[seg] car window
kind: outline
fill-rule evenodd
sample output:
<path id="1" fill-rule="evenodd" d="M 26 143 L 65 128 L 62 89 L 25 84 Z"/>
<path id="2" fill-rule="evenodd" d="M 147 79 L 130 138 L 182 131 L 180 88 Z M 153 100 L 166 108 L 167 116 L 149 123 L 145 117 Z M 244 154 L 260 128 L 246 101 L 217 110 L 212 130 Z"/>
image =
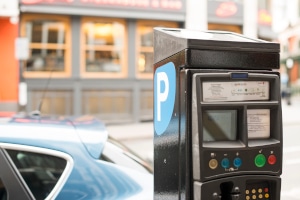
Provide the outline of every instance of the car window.
<path id="1" fill-rule="evenodd" d="M 66 166 L 66 160 L 54 156 L 37 153 L 15 150 L 7 150 L 8 153 L 28 187 L 36 199 L 45 199 L 53 189 L 63 172 Z"/>
<path id="2" fill-rule="evenodd" d="M 105 145 L 101 156 L 100 159 L 109 162 L 114 163 L 118 165 L 123 166 L 137 170 L 143 172 L 152 173 L 152 169 L 149 164 L 148 164 L 144 161 L 132 151 L 122 144 L 111 138 L 109 138 Z"/>
<path id="3" fill-rule="evenodd" d="M 6 189 L 1 179 L 0 180 L 0 200 L 7 200 L 7 194 Z"/>

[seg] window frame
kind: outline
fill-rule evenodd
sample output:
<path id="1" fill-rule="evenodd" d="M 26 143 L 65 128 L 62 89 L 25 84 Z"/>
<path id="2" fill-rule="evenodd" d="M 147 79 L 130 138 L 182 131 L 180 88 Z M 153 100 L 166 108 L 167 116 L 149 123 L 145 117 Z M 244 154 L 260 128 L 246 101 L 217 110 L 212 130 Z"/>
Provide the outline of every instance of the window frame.
<path id="1" fill-rule="evenodd" d="M 23 69 L 23 73 L 24 77 L 29 78 L 47 78 L 51 75 L 53 77 L 57 78 L 61 78 L 70 77 L 71 75 L 71 41 L 71 37 L 70 18 L 66 16 L 47 15 L 43 14 L 24 14 L 21 18 L 21 28 L 20 33 L 21 37 L 29 37 L 27 36 L 26 35 L 26 22 L 31 21 L 37 19 L 53 20 L 57 20 L 64 23 L 65 25 L 65 44 L 59 44 L 45 43 L 47 44 L 39 43 L 34 43 L 30 42 L 29 45 L 29 52 L 33 49 L 49 49 L 47 48 L 56 49 L 61 49 L 65 51 L 64 54 L 64 71 L 60 72 L 54 71 L 44 71 L 46 72 L 38 71 L 26 71 L 25 62 L 26 61 L 22 61 L 24 64 Z"/>
<path id="2" fill-rule="evenodd" d="M 9 162 L 10 157 L 7 157 L 6 152 L 5 150 L 1 148 L 2 145 L 0 144 L 0 160 L 1 166 L 0 171 L 1 177 L 0 177 L 5 187 L 7 194 L 10 198 L 17 199 L 22 199 L 27 200 L 33 199 L 33 196 L 27 186 L 27 185 L 22 182 L 22 178 L 20 181 L 18 174 L 17 175 L 18 172 L 13 165 Z"/>
<path id="3" fill-rule="evenodd" d="M 128 47 L 128 31 L 127 24 L 126 20 L 121 19 L 117 18 L 113 18 L 93 17 L 83 17 L 81 18 L 80 27 L 80 44 L 81 48 L 80 53 L 80 74 L 82 78 L 107 78 L 111 79 L 122 78 L 126 78 L 128 75 L 128 55 L 127 51 Z M 86 70 L 86 66 L 85 62 L 86 60 L 85 51 L 93 47 L 89 47 L 88 43 L 86 44 L 84 32 L 83 27 L 86 22 L 117 22 L 123 25 L 124 26 L 123 47 L 116 49 L 121 50 L 122 58 L 121 60 L 120 58 L 121 67 L 121 71 L 117 73 L 115 72 L 87 72 Z M 94 46 L 95 51 L 96 50 L 100 50 L 107 51 L 114 50 L 114 45 L 104 45 L 101 47 L 100 45 L 96 47 Z"/>
<path id="4" fill-rule="evenodd" d="M 58 151 L 50 149 L 47 149 L 39 147 L 29 146 L 16 144 L 0 143 L 0 148 L 2 148 L 6 157 L 10 163 L 10 164 L 13 168 L 15 173 L 23 184 L 32 197 L 33 195 L 31 191 L 28 187 L 25 181 L 20 173 L 18 169 L 10 157 L 10 156 L 6 150 L 6 149 L 18 151 L 24 151 L 32 153 L 43 154 L 58 157 L 63 159 L 66 160 L 66 165 L 64 170 L 56 184 L 53 188 L 52 190 L 44 200 L 48 200 L 55 199 L 63 187 L 71 173 L 74 166 L 74 162 L 72 157 L 69 155 L 65 153 Z"/>
<path id="5" fill-rule="evenodd" d="M 179 23 L 177 22 L 166 21 L 138 20 L 136 26 L 136 54 L 135 67 L 136 77 L 139 79 L 152 79 L 153 77 L 153 72 L 140 72 L 138 68 L 139 64 L 139 56 L 141 52 L 152 53 L 150 52 L 154 53 L 154 47 L 145 47 L 141 46 L 141 39 L 140 41 L 142 34 L 140 28 L 142 26 L 146 26 L 159 27 L 177 28 L 179 27 Z"/>

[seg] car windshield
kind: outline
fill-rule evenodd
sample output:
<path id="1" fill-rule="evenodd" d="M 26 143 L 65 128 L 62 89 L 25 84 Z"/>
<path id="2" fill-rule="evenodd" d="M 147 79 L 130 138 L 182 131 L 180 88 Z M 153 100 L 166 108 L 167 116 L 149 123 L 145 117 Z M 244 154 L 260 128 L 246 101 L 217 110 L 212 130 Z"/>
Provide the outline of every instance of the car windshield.
<path id="1" fill-rule="evenodd" d="M 130 149 L 121 143 L 114 139 L 110 137 L 109 137 L 107 142 L 104 147 L 102 154 L 100 158 L 102 160 L 113 163 L 123 166 L 131 168 L 142 172 L 153 173 L 153 170 L 151 166 L 145 161 L 136 154 Z"/>

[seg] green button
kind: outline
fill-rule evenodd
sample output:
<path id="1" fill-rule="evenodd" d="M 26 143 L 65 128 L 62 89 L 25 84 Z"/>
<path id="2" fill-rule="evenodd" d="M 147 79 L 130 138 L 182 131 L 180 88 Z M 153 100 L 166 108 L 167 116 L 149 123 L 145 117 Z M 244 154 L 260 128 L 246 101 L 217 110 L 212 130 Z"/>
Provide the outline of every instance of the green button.
<path id="1" fill-rule="evenodd" d="M 266 163 L 266 157 L 262 154 L 258 154 L 255 158 L 255 165 L 258 167 L 263 167 Z"/>

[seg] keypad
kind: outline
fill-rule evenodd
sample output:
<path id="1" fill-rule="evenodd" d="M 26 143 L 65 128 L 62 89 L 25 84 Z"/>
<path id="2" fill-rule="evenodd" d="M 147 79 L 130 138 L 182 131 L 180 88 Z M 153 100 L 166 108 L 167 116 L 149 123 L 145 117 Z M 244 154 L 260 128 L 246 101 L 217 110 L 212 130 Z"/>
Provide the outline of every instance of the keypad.
<path id="1" fill-rule="evenodd" d="M 270 200 L 270 191 L 269 184 L 266 182 L 260 182 L 256 183 L 252 183 L 248 184 L 247 185 L 245 192 L 246 200 Z"/>

